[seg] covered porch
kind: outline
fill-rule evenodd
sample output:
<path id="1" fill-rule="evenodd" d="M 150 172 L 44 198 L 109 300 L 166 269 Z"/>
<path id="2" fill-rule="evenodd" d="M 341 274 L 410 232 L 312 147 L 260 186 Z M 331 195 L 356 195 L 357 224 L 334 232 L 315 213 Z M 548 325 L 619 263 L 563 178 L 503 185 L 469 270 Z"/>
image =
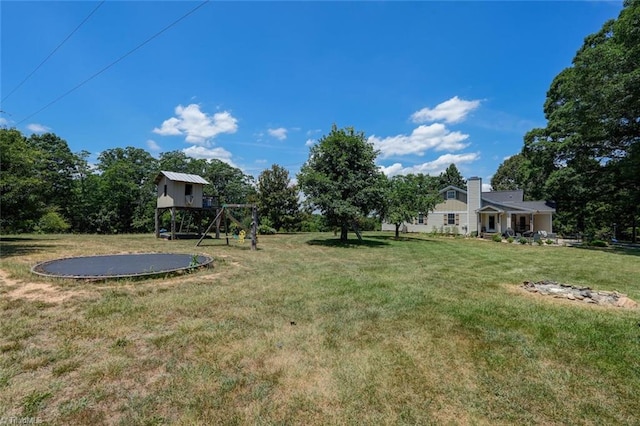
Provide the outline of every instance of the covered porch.
<path id="1" fill-rule="evenodd" d="M 487 234 L 503 234 L 509 230 L 513 232 L 514 236 L 544 231 L 549 234 L 553 232 L 552 225 L 552 216 L 551 212 L 530 211 L 518 210 L 509 210 L 489 205 L 477 210 L 478 227 L 482 235 Z"/>

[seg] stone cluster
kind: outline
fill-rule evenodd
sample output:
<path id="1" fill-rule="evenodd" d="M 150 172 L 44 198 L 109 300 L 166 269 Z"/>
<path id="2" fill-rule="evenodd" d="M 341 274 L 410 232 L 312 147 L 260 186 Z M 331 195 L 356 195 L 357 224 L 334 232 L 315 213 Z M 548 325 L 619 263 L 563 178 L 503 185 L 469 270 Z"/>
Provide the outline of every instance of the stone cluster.
<path id="1" fill-rule="evenodd" d="M 536 292 L 543 295 L 550 295 L 559 298 L 581 301 L 594 304 L 628 308 L 637 308 L 638 304 L 624 294 L 614 291 L 595 291 L 588 287 L 579 287 L 548 280 L 535 282 L 527 281 L 523 282 L 523 288 L 530 292 Z"/>

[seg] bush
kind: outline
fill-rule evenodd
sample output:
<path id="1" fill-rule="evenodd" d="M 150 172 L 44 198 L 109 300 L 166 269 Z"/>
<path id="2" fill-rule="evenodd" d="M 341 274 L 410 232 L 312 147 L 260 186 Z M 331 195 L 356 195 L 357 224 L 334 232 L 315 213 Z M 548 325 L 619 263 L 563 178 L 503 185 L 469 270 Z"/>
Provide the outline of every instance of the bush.
<path id="1" fill-rule="evenodd" d="M 525 245 L 523 244 L 528 244 L 529 242 L 529 240 L 528 239 L 524 237 L 520 237 L 518 241 L 519 243 Z"/>
<path id="2" fill-rule="evenodd" d="M 544 243 L 545 242 L 541 239 L 540 239 L 536 241 L 538 245 L 543 245 Z"/>
<path id="3" fill-rule="evenodd" d="M 508 244 L 509 243 L 513 243 L 514 242 L 514 238 L 511 236 L 510 235 L 507 239 Z"/>
<path id="4" fill-rule="evenodd" d="M 495 234 L 492 238 L 493 241 L 498 242 L 502 242 L 502 236 L 498 234 Z"/>
<path id="5" fill-rule="evenodd" d="M 50 211 L 41 217 L 36 228 L 37 232 L 48 233 L 60 233 L 65 232 L 70 229 L 70 225 L 57 211 Z"/>
<path id="6" fill-rule="evenodd" d="M 554 241 L 552 239 L 548 239 L 544 242 L 548 245 L 550 245 L 554 244 Z"/>
<path id="7" fill-rule="evenodd" d="M 592 240 L 589 244 L 590 246 L 597 247 L 607 247 L 608 245 L 606 241 L 595 239 L 597 240 Z"/>
<path id="8" fill-rule="evenodd" d="M 378 218 L 372 217 L 361 217 L 357 220 L 358 226 L 360 231 L 376 231 L 381 229 L 381 223 Z"/>
<path id="9" fill-rule="evenodd" d="M 264 224 L 260 224 L 258 228 L 258 234 L 263 235 L 271 235 L 276 234 L 276 229 L 274 229 L 274 228 Z"/>

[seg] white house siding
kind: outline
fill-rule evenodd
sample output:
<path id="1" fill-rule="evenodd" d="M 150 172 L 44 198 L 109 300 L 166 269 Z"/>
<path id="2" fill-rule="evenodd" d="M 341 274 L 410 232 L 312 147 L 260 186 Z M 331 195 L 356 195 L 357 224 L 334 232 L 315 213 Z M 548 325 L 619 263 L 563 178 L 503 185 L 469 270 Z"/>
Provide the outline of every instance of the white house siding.
<path id="1" fill-rule="evenodd" d="M 441 203 L 437 204 L 434 208 L 433 213 L 455 212 L 458 213 L 467 211 L 467 207 L 466 203 L 457 199 L 448 199 Z"/>
<path id="2" fill-rule="evenodd" d="M 434 211 L 428 215 L 428 232 L 433 232 L 434 228 L 438 232 L 449 230 L 449 232 L 452 232 L 454 228 L 457 228 L 457 233 L 462 234 L 466 234 L 468 225 L 468 216 L 466 210 L 443 210 L 439 211 Z M 454 214 L 456 219 L 454 224 L 448 224 L 448 214 Z"/>
<path id="3" fill-rule="evenodd" d="M 551 215 L 545 214 L 547 215 L 534 215 L 534 231 L 539 231 L 544 230 L 548 232 L 553 232 L 552 227 L 552 219 Z"/>
<path id="4" fill-rule="evenodd" d="M 435 231 L 440 232 L 445 230 L 448 228 L 451 232 L 455 226 L 460 234 L 465 234 L 465 228 L 467 225 L 467 215 L 466 211 L 444 211 L 440 212 L 432 212 L 424 216 L 424 223 L 419 224 L 417 218 L 414 218 L 413 222 L 404 224 L 399 227 L 401 231 L 405 230 L 409 232 L 430 233 Z M 458 218 L 458 225 L 451 225 L 445 224 L 444 217 L 450 213 L 456 214 Z M 395 225 L 382 222 L 382 231 L 395 231 Z"/>

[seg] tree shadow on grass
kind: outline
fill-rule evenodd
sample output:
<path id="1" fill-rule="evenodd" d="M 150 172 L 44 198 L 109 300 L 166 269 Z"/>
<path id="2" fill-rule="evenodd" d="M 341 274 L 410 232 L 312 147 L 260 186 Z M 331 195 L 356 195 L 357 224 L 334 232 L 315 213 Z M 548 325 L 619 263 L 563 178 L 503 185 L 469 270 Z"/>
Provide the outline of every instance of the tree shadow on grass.
<path id="1" fill-rule="evenodd" d="M 581 250 L 598 251 L 608 253 L 621 255 L 636 256 L 640 256 L 640 248 L 632 247 L 617 246 L 601 247 L 595 247 L 584 245 L 575 245 L 571 247 Z"/>
<path id="2" fill-rule="evenodd" d="M 224 238 L 218 239 L 211 238 L 213 239 L 206 239 L 200 244 L 196 247 L 221 248 L 231 250 L 240 250 L 251 251 L 251 240 L 246 238 L 245 242 L 241 243 L 237 241 L 233 241 L 228 244 L 225 242 Z M 259 239 L 255 250 L 262 250 Z"/>
<path id="3" fill-rule="evenodd" d="M 388 241 L 410 242 L 433 243 L 437 243 L 440 242 L 432 239 L 428 239 L 416 237 L 406 236 L 401 236 L 397 238 L 393 235 L 383 235 L 379 236 L 369 236 L 366 238 L 370 238 Z"/>
<path id="4" fill-rule="evenodd" d="M 48 250 L 56 246 L 51 244 L 38 244 L 34 241 L 41 241 L 37 239 L 29 237 L 0 237 L 0 257 L 9 257 L 27 255 Z M 51 239 L 47 239 L 46 241 L 51 241 Z"/>
<path id="5" fill-rule="evenodd" d="M 376 237 L 367 237 L 366 239 L 360 240 L 354 239 L 350 239 L 345 242 L 341 241 L 339 238 L 329 239 L 316 239 L 307 241 L 307 245 L 315 245 L 328 247 L 349 248 L 363 247 L 378 248 L 390 245 L 388 242 L 380 241 L 376 241 L 370 240 Z"/>

